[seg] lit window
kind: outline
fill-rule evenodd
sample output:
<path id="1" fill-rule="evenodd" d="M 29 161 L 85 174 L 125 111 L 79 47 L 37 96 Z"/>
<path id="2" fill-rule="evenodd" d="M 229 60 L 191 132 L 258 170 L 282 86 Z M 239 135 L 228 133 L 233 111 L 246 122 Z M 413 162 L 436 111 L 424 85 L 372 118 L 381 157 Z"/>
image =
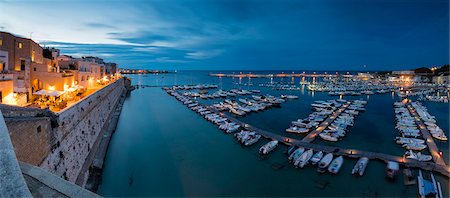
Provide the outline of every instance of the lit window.
<path id="1" fill-rule="evenodd" d="M 3 42 L 1 38 L 0 41 L 0 46 L 2 46 Z"/>
<path id="2" fill-rule="evenodd" d="M 22 49 L 23 45 L 23 43 L 19 42 L 18 44 L 18 48 L 21 49 Z"/>

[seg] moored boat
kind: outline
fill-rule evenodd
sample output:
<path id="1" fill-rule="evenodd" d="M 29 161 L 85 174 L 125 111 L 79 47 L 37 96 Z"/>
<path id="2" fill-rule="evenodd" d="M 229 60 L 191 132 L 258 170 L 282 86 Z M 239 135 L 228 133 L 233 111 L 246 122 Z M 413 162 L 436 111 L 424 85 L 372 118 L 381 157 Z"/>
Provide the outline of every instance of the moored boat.
<path id="1" fill-rule="evenodd" d="M 352 174 L 359 174 L 357 175 L 361 176 L 363 175 L 367 165 L 369 161 L 370 160 L 366 157 L 363 157 L 359 159 L 352 170 Z"/>
<path id="2" fill-rule="evenodd" d="M 278 143 L 278 141 L 274 140 L 275 141 L 271 141 L 264 145 L 259 149 L 260 154 L 267 154 L 277 147 Z"/>
<path id="3" fill-rule="evenodd" d="M 317 171 L 322 173 L 325 172 L 326 169 L 333 159 L 333 154 L 331 153 L 326 154 L 321 160 L 320 160 L 318 165 L 318 169 Z"/>
<path id="4" fill-rule="evenodd" d="M 340 157 L 335 158 L 331 163 L 328 168 L 328 171 L 335 174 L 339 171 L 343 163 L 343 159 L 344 160 L 342 156 L 338 156 Z"/>

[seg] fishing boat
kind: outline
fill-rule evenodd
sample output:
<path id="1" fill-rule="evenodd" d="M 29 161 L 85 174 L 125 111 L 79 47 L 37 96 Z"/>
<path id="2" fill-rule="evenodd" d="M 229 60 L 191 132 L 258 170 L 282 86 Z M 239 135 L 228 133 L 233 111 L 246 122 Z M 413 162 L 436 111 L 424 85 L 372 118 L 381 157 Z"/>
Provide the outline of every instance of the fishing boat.
<path id="1" fill-rule="evenodd" d="M 297 167 L 303 168 L 308 162 L 312 156 L 313 155 L 313 151 L 314 150 L 310 149 L 305 152 L 295 161 L 294 165 L 297 169 Z"/>
<path id="2" fill-rule="evenodd" d="M 320 152 L 315 153 L 310 160 L 312 162 L 310 163 L 314 165 L 316 164 L 321 160 L 323 156 L 323 152 L 322 151 L 318 151 Z"/>
<path id="3" fill-rule="evenodd" d="M 328 168 L 328 171 L 335 174 L 339 171 L 343 163 L 343 158 L 344 157 L 340 156 L 338 157 L 333 160 Z"/>
<path id="4" fill-rule="evenodd" d="M 359 174 L 357 175 L 361 176 L 363 175 L 367 165 L 369 161 L 370 160 L 366 157 L 363 157 L 359 159 L 352 170 L 352 174 Z"/>
<path id="5" fill-rule="evenodd" d="M 333 154 L 331 153 L 329 153 L 325 155 L 319 162 L 317 171 L 322 173 L 325 172 L 326 169 L 333 159 Z"/>
<path id="6" fill-rule="evenodd" d="M 278 143 L 278 141 L 274 140 L 275 141 L 271 141 L 264 145 L 259 149 L 260 154 L 267 154 L 277 147 Z"/>

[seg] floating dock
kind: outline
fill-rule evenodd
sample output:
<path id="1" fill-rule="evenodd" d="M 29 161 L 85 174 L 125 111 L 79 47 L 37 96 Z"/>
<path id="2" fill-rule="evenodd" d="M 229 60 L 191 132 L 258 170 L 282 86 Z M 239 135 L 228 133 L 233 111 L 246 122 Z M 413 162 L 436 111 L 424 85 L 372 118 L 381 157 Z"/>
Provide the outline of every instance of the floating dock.
<path id="1" fill-rule="evenodd" d="M 313 142 L 318 135 L 319 134 L 325 129 L 342 113 L 351 103 L 352 102 L 348 102 L 344 104 L 329 117 L 319 125 L 316 129 L 312 131 L 306 136 L 302 139 L 302 141 L 307 142 Z"/>
<path id="2" fill-rule="evenodd" d="M 287 137 L 282 135 L 266 131 L 245 123 L 228 114 L 222 113 L 218 111 L 211 107 L 207 108 L 212 112 L 217 113 L 233 122 L 237 123 L 247 130 L 254 131 L 259 134 L 268 139 L 276 140 L 289 146 L 295 146 L 302 147 L 306 149 L 312 149 L 316 151 L 322 151 L 326 153 L 332 153 L 335 155 L 339 155 L 346 156 L 352 158 L 357 158 L 366 157 L 370 159 L 377 159 L 385 162 L 392 161 L 397 162 L 407 167 L 414 168 L 420 168 L 424 170 L 433 171 L 437 172 L 445 176 L 450 177 L 450 167 L 444 164 L 440 164 L 431 162 L 424 162 L 416 160 L 410 159 L 405 158 L 401 156 L 396 156 L 387 154 L 354 149 L 343 148 L 331 146 L 322 145 L 314 144 L 310 142 Z"/>
<path id="3" fill-rule="evenodd" d="M 427 128 L 420 117 L 414 109 L 409 103 L 407 106 L 407 108 L 415 119 L 416 124 L 419 126 L 419 129 L 426 143 L 431 154 L 432 154 L 433 160 L 437 164 L 446 166 L 442 156 L 440 155 L 439 150 L 435 142 L 434 143 L 434 139 L 429 132 Z"/>

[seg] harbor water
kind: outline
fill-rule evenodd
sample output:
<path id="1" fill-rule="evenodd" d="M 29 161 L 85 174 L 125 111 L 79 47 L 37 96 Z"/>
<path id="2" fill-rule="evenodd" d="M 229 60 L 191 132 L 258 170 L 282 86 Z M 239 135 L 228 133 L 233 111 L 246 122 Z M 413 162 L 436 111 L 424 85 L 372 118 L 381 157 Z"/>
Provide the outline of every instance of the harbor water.
<path id="1" fill-rule="evenodd" d="M 316 166 L 308 165 L 302 169 L 296 169 L 288 161 L 285 153 L 287 146 L 281 145 L 268 155 L 262 158 L 258 153 L 258 149 L 270 140 L 262 139 L 256 144 L 249 147 L 241 146 L 232 135 L 226 134 L 161 89 L 165 85 L 204 84 L 216 84 L 224 90 L 236 88 L 261 90 L 261 94 L 270 94 L 276 96 L 283 94 L 299 95 L 299 100 L 290 100 L 278 107 L 261 112 L 249 114 L 238 119 L 262 129 L 294 138 L 302 139 L 304 135 L 286 134 L 285 129 L 289 127 L 291 121 L 308 116 L 311 112 L 311 103 L 316 100 L 338 99 L 340 96 L 330 96 L 326 93 L 307 91 L 305 86 L 302 90 L 288 91 L 279 91 L 257 85 L 261 83 L 276 82 L 291 82 L 300 87 L 300 79 L 283 78 L 238 79 L 213 77 L 202 71 L 185 71 L 177 73 L 161 74 L 129 75 L 133 84 L 150 86 L 134 90 L 125 101 L 117 127 L 109 146 L 103 171 L 102 180 L 97 193 L 103 196 L 158 196 L 343 196 L 374 197 L 379 196 L 418 197 L 418 185 L 404 186 L 403 174 L 399 173 L 394 181 L 386 180 L 385 175 L 385 163 L 377 160 L 370 161 L 363 177 L 356 177 L 350 173 L 356 161 L 345 157 L 344 164 L 338 174 L 326 173 L 317 173 Z M 394 138 L 400 134 L 395 128 L 393 102 L 398 101 L 399 97 L 391 93 L 379 95 L 342 97 L 345 99 L 368 99 L 367 110 L 356 117 L 354 126 L 350 128 L 345 137 L 339 142 L 330 143 L 317 138 L 313 143 L 373 151 L 401 156 L 406 150 L 394 142 Z M 444 103 L 423 102 L 431 114 L 435 116 L 438 124 L 449 137 L 449 119 L 448 104 Z M 435 174 L 443 189 L 444 197 L 448 197 L 448 178 Z M 448 142 L 437 142 L 448 165 Z M 224 99 L 205 100 L 199 99 L 201 103 L 207 104 Z M 417 177 L 417 169 L 413 172 Z"/>

